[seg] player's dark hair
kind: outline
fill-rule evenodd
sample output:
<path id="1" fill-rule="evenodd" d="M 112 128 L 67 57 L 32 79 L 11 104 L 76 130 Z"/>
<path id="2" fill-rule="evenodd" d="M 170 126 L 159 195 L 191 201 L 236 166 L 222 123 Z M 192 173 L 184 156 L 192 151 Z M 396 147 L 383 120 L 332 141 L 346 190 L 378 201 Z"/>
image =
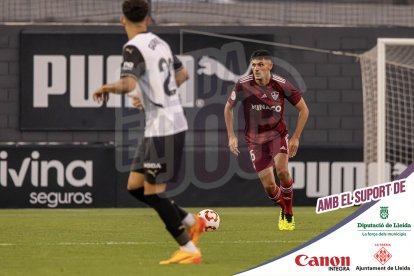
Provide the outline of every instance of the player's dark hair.
<path id="1" fill-rule="evenodd" d="M 271 59 L 271 53 L 269 51 L 261 49 L 254 51 L 251 55 L 250 60 L 255 59 Z"/>
<path id="2" fill-rule="evenodd" d="M 149 5 L 147 1 L 145 0 L 125 0 L 122 5 L 122 10 L 124 15 L 129 21 L 134 22 L 139 22 L 143 21 L 148 14 L 149 10 Z"/>

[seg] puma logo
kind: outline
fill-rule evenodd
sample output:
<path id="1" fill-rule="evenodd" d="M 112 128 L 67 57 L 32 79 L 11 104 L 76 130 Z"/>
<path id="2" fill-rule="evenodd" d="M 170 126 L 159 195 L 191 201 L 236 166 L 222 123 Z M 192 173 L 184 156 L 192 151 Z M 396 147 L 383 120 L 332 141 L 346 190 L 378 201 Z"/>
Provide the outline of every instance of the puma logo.
<path id="1" fill-rule="evenodd" d="M 155 178 L 158 172 L 158 170 L 154 169 L 147 169 L 147 173 L 151 174 L 154 178 Z"/>
<path id="2" fill-rule="evenodd" d="M 208 56 L 203 56 L 200 60 L 198 64 L 200 68 L 196 71 L 199 75 L 203 74 L 211 76 L 214 75 L 223 80 L 228 81 L 237 82 L 241 77 L 246 75 L 250 73 L 251 68 L 250 64 L 249 66 L 244 74 L 240 75 L 237 75 L 232 72 L 221 63 L 218 61 Z"/>
<path id="3" fill-rule="evenodd" d="M 130 48 L 126 47 L 125 50 L 127 52 L 130 54 L 134 53 L 133 52 L 133 48 Z"/>

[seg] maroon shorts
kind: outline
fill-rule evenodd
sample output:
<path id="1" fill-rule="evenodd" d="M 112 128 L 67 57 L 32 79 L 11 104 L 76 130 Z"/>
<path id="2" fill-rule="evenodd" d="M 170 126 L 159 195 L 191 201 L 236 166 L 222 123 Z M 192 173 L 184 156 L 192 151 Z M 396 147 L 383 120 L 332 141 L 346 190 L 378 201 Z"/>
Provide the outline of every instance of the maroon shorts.
<path id="1" fill-rule="evenodd" d="M 287 135 L 283 137 L 278 137 L 274 139 L 263 144 L 258 144 L 248 143 L 248 147 L 252 163 L 254 168 L 257 173 L 269 167 L 274 166 L 274 157 L 279 153 L 283 153 L 288 154 L 288 135 Z"/>

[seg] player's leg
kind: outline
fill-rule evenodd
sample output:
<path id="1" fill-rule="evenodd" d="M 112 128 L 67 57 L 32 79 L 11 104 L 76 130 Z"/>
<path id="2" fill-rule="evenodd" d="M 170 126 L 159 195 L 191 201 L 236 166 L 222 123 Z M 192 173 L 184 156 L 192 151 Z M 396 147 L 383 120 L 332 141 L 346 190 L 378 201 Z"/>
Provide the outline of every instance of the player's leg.
<path id="1" fill-rule="evenodd" d="M 273 167 L 269 167 L 264 169 L 259 172 L 258 173 L 259 178 L 264 189 L 269 198 L 283 209 L 285 208 L 284 203 L 282 200 L 280 188 L 276 185 L 275 179 L 273 171 Z"/>
<path id="2" fill-rule="evenodd" d="M 282 220 L 282 223 L 278 223 L 281 225 L 280 230 L 293 230 L 295 226 L 294 223 L 294 219 L 292 209 L 292 180 L 289 173 L 288 168 L 288 155 L 287 136 L 280 136 L 273 140 L 268 143 L 270 152 L 273 157 L 274 165 L 278 177 L 280 181 L 281 200 L 284 204 L 284 208 L 283 212 L 279 216 L 279 221 Z"/>
<path id="3" fill-rule="evenodd" d="M 131 168 L 128 180 L 127 187 L 128 192 L 135 198 L 140 201 L 147 204 L 144 195 L 144 180 L 145 182 L 143 163 L 145 151 L 145 147 L 148 142 L 145 138 L 141 143 L 136 150 L 131 164 Z"/>
<path id="4" fill-rule="evenodd" d="M 185 132 L 180 132 L 182 133 L 175 134 L 173 140 L 168 140 L 167 143 L 169 143 L 168 148 L 170 151 L 169 153 L 167 149 L 167 159 L 168 165 L 172 174 L 168 176 L 170 182 L 177 182 L 180 169 L 182 161 L 183 152 L 185 141 Z M 194 244 L 197 245 L 201 234 L 204 230 L 206 222 L 204 219 L 200 218 L 196 215 L 188 212 L 185 210 L 172 200 L 171 200 L 173 205 L 177 210 L 180 216 L 182 222 L 185 226 L 190 237 Z"/>
<path id="5" fill-rule="evenodd" d="M 276 185 L 275 179 L 273 171 L 273 166 L 265 169 L 259 172 L 258 175 L 263 186 L 268 196 L 273 202 L 281 207 L 281 209 L 279 213 L 278 222 L 278 226 L 279 230 L 284 230 L 285 216 L 284 212 L 285 206 L 284 201 L 283 201 L 280 188 Z"/>
<path id="6" fill-rule="evenodd" d="M 295 230 L 295 225 L 293 213 L 293 180 L 289 174 L 288 165 L 288 153 L 279 153 L 274 158 L 275 162 L 275 166 L 277 175 L 280 181 L 280 188 L 282 197 L 285 204 L 285 210 L 286 224 L 285 230 Z"/>
<path id="7" fill-rule="evenodd" d="M 137 171 L 130 171 L 130 172 L 127 185 L 127 189 L 130 194 L 135 198 L 140 201 L 147 204 L 146 200 L 144 196 L 144 183 L 145 179 L 144 174 Z"/>
<path id="8" fill-rule="evenodd" d="M 145 138 L 139 146 L 136 151 L 131 165 L 131 169 L 128 180 L 127 189 L 130 194 L 135 198 L 140 201 L 148 205 L 144 196 L 144 184 L 145 178 L 143 161 L 145 157 L 146 151 L 146 147 L 148 147 L 150 142 L 150 138 Z M 171 201 L 172 203 L 177 210 L 181 220 L 185 226 L 189 228 L 193 226 L 196 221 L 195 217 L 191 214 L 187 213 L 184 209 L 180 208 L 172 199 Z M 175 164 L 179 164 L 182 160 L 175 160 Z"/>
<path id="9" fill-rule="evenodd" d="M 278 153 L 275 157 L 275 166 L 277 175 L 280 181 L 280 187 L 282 196 L 286 205 L 286 214 L 292 215 L 293 213 L 292 207 L 293 185 L 293 181 L 288 170 L 288 155 L 284 153 Z"/>
<path id="10" fill-rule="evenodd" d="M 170 259 L 160 262 L 160 264 L 183 263 L 200 263 L 202 259 L 200 251 L 194 244 L 187 233 L 186 228 L 183 224 L 176 204 L 165 195 L 166 185 L 167 182 L 176 180 L 176 176 L 178 171 L 178 165 L 181 158 L 182 152 L 184 143 L 184 133 L 163 137 L 153 137 L 149 139 L 146 148 L 144 160 L 143 164 L 145 181 L 144 182 L 144 197 L 147 202 L 158 214 L 165 225 L 167 230 L 180 246 L 180 249 L 176 251 Z"/>
<path id="11" fill-rule="evenodd" d="M 279 187 L 276 184 L 273 169 L 274 161 L 271 152 L 269 152 L 270 149 L 268 143 L 262 145 L 258 144 L 248 144 L 249 151 L 251 159 L 253 166 L 257 173 L 263 187 L 266 193 L 271 200 L 280 206 L 284 209 L 283 201 L 281 199 L 281 195 Z"/>
<path id="12" fill-rule="evenodd" d="M 128 192 L 135 198 L 140 201 L 144 203 L 148 204 L 144 196 L 144 185 L 145 177 L 143 173 L 136 171 L 131 171 L 129 175 L 127 187 Z M 195 216 L 190 213 L 187 213 L 184 209 L 179 206 L 172 200 L 171 201 L 172 205 L 176 208 L 179 215 L 183 223 L 187 228 L 191 228 L 195 224 L 196 220 Z"/>
<path id="13" fill-rule="evenodd" d="M 165 263 L 173 263 L 186 260 L 186 262 L 196 263 L 201 262 L 201 255 L 199 251 L 191 241 L 182 223 L 182 219 L 179 214 L 186 212 L 182 209 L 171 200 L 165 197 L 161 197 L 166 189 L 166 183 L 157 184 L 153 184 L 145 181 L 145 175 L 141 173 L 132 171 L 129 176 L 127 189 L 137 199 L 152 207 L 160 216 L 169 232 L 174 238 L 180 246 L 180 250 L 185 252 L 175 254 L 175 259 L 169 260 Z M 188 221 L 189 216 L 193 221 L 193 225 L 195 225 L 195 220 L 193 214 L 186 214 L 184 220 Z"/>
<path id="14" fill-rule="evenodd" d="M 269 143 L 263 145 L 251 144 L 248 145 L 251 159 L 253 166 L 257 173 L 263 187 L 265 191 L 268 196 L 275 204 L 280 206 L 281 210 L 279 213 L 278 226 L 279 230 L 284 230 L 284 212 L 285 206 L 281 196 L 281 192 L 279 188 L 276 184 L 273 169 L 274 162 L 270 150 Z"/>
<path id="15" fill-rule="evenodd" d="M 148 182 L 145 182 L 144 168 L 136 169 L 135 167 L 136 171 L 131 171 L 129 175 L 128 181 L 127 188 L 130 194 L 140 201 L 145 203 L 155 209 L 160 216 L 163 221 L 167 224 L 172 224 L 164 217 L 174 217 L 178 216 L 180 222 L 183 219 L 179 216 L 185 211 L 180 208 L 171 200 L 167 204 L 163 202 L 168 199 L 164 198 L 160 200 L 156 198 L 159 196 L 150 196 L 155 195 L 162 194 L 166 188 L 166 184 L 159 184 L 149 185 Z M 175 210 L 173 215 L 163 212 L 163 209 L 169 209 L 171 208 Z M 184 217 L 188 215 L 185 213 Z M 134 164 L 137 166 L 137 163 Z M 164 205 L 164 207 L 161 206 Z"/>
<path id="16" fill-rule="evenodd" d="M 166 183 L 151 183 L 145 180 L 144 185 L 145 190 L 144 195 L 147 202 L 158 214 L 165 226 L 167 230 L 180 246 L 180 249 L 175 252 L 170 259 L 160 262 L 160 264 L 187 263 L 201 263 L 201 253 L 191 240 L 187 232 L 185 227 L 182 223 L 177 210 L 173 205 L 170 199 L 166 197 L 164 193 L 166 188 Z"/>

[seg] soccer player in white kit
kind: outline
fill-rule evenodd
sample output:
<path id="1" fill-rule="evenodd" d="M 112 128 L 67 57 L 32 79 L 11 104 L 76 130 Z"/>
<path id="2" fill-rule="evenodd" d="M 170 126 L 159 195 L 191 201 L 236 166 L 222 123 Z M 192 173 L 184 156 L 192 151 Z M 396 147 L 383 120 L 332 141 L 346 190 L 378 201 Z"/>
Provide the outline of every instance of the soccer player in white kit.
<path id="1" fill-rule="evenodd" d="M 168 182 L 175 182 L 181 161 L 185 138 L 185 132 L 188 128 L 186 119 L 177 92 L 177 87 L 189 78 L 187 72 L 180 61 L 172 53 L 168 44 L 156 35 L 146 30 L 151 20 L 148 15 L 149 5 L 145 0 L 125 0 L 122 5 L 123 15 L 120 21 L 125 28 L 129 41 L 123 46 L 123 59 L 121 71 L 121 77 L 117 82 L 104 85 L 95 91 L 93 97 L 96 102 L 108 101 L 109 93 L 123 94 L 138 90 L 140 91 L 139 96 L 133 96 L 133 106 L 144 109 L 146 122 L 144 138 L 137 150 L 132 163 L 127 187 L 132 196 L 155 209 L 165 225 L 167 230 L 181 247 L 167 260 L 163 261 L 159 264 L 189 264 L 202 262 L 201 251 L 196 247 L 200 234 L 204 231 L 205 221 L 194 214 L 188 213 L 164 195 Z"/>

